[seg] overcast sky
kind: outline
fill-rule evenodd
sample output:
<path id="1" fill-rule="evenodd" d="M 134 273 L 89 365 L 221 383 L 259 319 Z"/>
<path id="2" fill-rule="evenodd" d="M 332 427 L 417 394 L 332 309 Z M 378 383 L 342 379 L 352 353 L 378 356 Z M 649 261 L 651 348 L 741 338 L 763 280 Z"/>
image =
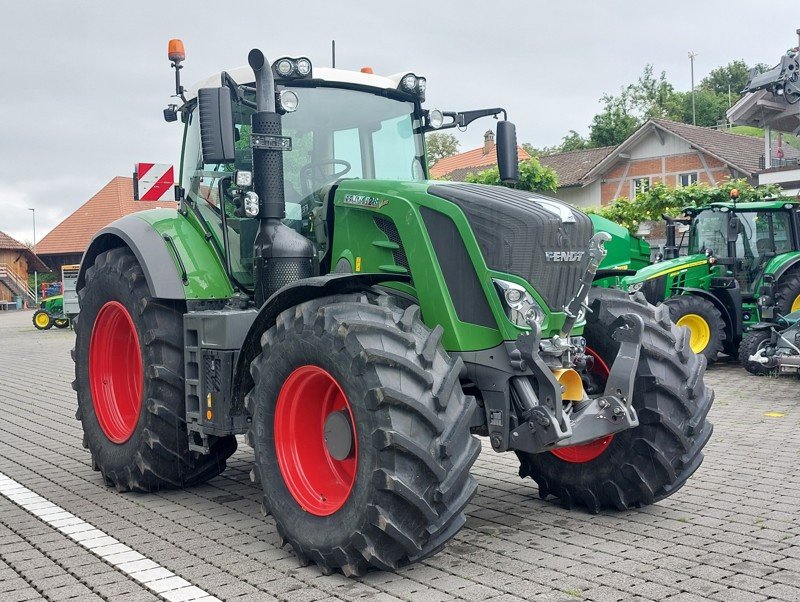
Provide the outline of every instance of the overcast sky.
<path id="1" fill-rule="evenodd" d="M 171 2 L 141 0 L 137 2 L 4 0 L 0 9 L 4 29 L 0 41 L 0 229 L 21 240 L 33 240 L 30 208 L 35 208 L 38 240 L 115 175 L 130 175 L 135 161 L 178 163 L 180 125 L 164 123 L 161 113 L 173 90 L 173 73 L 165 56 L 168 38 L 181 37 L 188 53 L 183 72 L 185 85 L 246 62 L 248 50 L 259 46 L 268 57 L 307 55 L 315 65 L 330 66 L 330 39 L 336 39 L 338 67 L 356 70 L 368 64 L 380 75 L 412 70 L 428 78 L 427 106 L 451 111 L 504 105 L 517 126 L 519 140 L 539 146 L 554 145 L 572 128 L 585 135 L 602 95 L 636 79 L 645 64 L 652 63 L 656 71 L 666 70 L 670 81 L 680 90 L 690 89 L 688 50 L 698 53 L 695 65 L 696 82 L 712 69 L 735 59 L 774 64 L 788 47 L 796 45 L 800 18 L 795 1 L 773 0 L 767 3 L 748 1 L 599 1 L 519 2 L 486 0 L 377 2 L 338 0 Z M 462 150 L 477 147 L 491 122 L 483 119 L 459 136 Z"/>

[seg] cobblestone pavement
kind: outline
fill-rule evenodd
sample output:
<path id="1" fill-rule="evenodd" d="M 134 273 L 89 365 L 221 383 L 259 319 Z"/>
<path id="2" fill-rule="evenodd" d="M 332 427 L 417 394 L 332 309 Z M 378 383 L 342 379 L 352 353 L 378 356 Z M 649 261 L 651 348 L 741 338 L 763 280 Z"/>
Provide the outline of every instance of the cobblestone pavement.
<path id="1" fill-rule="evenodd" d="M 716 427 L 702 467 L 681 491 L 665 501 L 639 510 L 593 516 L 539 500 L 534 482 L 519 478 L 514 454 L 495 454 L 486 446 L 474 468 L 480 489 L 468 509 L 468 523 L 444 551 L 429 560 L 396 573 L 371 573 L 360 579 L 321 575 L 317 567 L 300 567 L 287 549 L 279 549 L 273 521 L 260 517 L 257 488 L 248 479 L 253 452 L 243 442 L 223 475 L 198 488 L 147 495 L 121 494 L 104 486 L 81 443 L 81 428 L 74 418 L 76 402 L 72 388 L 71 331 L 35 331 L 28 312 L 0 313 L 0 472 L 101 530 L 208 593 L 223 600 L 400 600 L 434 602 L 453 599 L 482 600 L 612 601 L 617 600 L 800 600 L 800 382 L 792 377 L 755 379 L 734 365 L 715 366 L 706 376 L 718 395 L 710 416 Z M 91 599 L 158 600 L 159 596 L 8 499 L 0 495 L 0 601 Z"/>

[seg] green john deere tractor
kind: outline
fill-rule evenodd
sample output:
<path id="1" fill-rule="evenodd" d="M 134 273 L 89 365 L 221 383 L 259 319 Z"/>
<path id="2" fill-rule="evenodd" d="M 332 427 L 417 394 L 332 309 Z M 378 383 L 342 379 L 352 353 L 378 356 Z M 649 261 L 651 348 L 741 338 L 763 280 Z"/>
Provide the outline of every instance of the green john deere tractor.
<path id="1" fill-rule="evenodd" d="M 465 127 L 477 117 L 505 114 L 502 109 L 444 113 L 423 108 L 426 79 L 411 72 L 390 76 L 315 67 L 307 57 L 267 60 L 259 50 L 249 52 L 249 66 L 215 75 L 188 92 L 179 83 L 183 47 L 176 41 L 169 45 L 181 104 L 165 110 L 166 120 L 183 122 L 183 145 L 177 211 L 158 209 L 126 216 L 99 232 L 84 255 L 77 286 L 80 301 L 75 358 L 78 411 L 94 468 L 118 491 L 148 491 L 199 484 L 221 473 L 241 434 L 254 450 L 253 480 L 261 487 L 264 513 L 272 515 L 282 542 L 290 544 L 300 560 L 355 576 L 370 568 L 393 569 L 436 553 L 463 526 L 465 509 L 477 486 L 470 472 L 484 435 L 496 452 L 515 451 L 522 475 L 537 481 L 539 496 L 595 511 L 650 505 L 674 493 L 698 467 L 713 427 L 706 419 L 714 394 L 703 383 L 704 363 L 689 349 L 687 334 L 641 296 L 590 286 L 610 235 L 594 232 L 589 217 L 558 200 L 507 188 L 427 180 L 424 133 L 438 128 Z M 498 161 L 503 180 L 514 181 L 518 167 L 514 126 L 505 119 L 497 123 Z"/>
<path id="2" fill-rule="evenodd" d="M 34 313 L 32 317 L 33 326 L 40 330 L 48 330 L 54 326 L 60 329 L 68 328 L 70 324 L 69 318 L 64 314 L 63 295 L 59 294 L 46 297 L 40 303 L 40 307 Z"/>
<path id="3" fill-rule="evenodd" d="M 741 338 L 749 327 L 761 321 L 770 321 L 800 308 L 800 204 L 782 199 L 760 202 L 737 203 L 734 189 L 732 201 L 684 210 L 685 220 L 668 219 L 664 259 L 622 279 L 622 286 L 629 291 L 641 291 L 650 302 L 667 306 L 674 322 L 689 329 L 692 349 L 713 363 L 721 352 L 736 356 Z M 676 240 L 676 227 L 682 221 L 688 221 L 688 254 L 681 257 Z"/>

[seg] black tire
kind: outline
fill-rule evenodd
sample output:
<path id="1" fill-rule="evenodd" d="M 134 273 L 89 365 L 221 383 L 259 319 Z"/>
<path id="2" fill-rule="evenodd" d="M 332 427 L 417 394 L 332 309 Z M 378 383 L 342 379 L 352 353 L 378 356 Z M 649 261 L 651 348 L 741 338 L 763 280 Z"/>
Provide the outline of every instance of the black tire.
<path id="1" fill-rule="evenodd" d="M 800 272 L 795 271 L 781 277 L 777 285 L 776 298 L 776 308 L 780 316 L 788 315 L 792 310 L 792 306 L 796 304 L 800 298 Z"/>
<path id="2" fill-rule="evenodd" d="M 762 346 L 770 341 L 771 337 L 771 329 L 764 329 L 760 328 L 751 330 L 745 334 L 740 344 L 739 351 L 739 360 L 742 366 L 750 373 L 756 375 L 768 375 L 775 373 L 775 368 L 749 360 Z"/>
<path id="3" fill-rule="evenodd" d="M 56 328 L 61 329 L 65 329 L 69 327 L 70 326 L 70 322 L 68 318 L 56 318 L 53 320 L 53 324 Z"/>
<path id="4" fill-rule="evenodd" d="M 654 503 L 675 493 L 701 464 L 703 457 L 701 451 L 711 436 L 713 426 L 706 419 L 713 400 L 713 390 L 704 386 L 705 359 L 689 350 L 687 332 L 674 326 L 665 307 L 654 308 L 638 293 L 632 298 L 620 290 L 593 288 L 590 294 L 590 308 L 584 335 L 588 344 L 610 367 L 620 346 L 610 335 L 622 322 L 622 315 L 637 314 L 644 320 L 645 330 L 638 369 L 635 380 L 633 405 L 639 416 L 640 426 L 616 434 L 604 452 L 595 459 L 582 463 L 567 462 L 550 453 L 530 454 L 517 452 L 521 461 L 520 476 L 530 476 L 537 482 L 542 500 L 555 495 L 565 507 L 582 506 L 594 513 L 606 508 L 622 510 Z"/>
<path id="5" fill-rule="evenodd" d="M 315 562 L 327 574 L 339 568 L 346 576 L 360 575 L 370 568 L 392 570 L 431 555 L 441 549 L 465 523 L 464 509 L 476 490 L 476 482 L 469 472 L 480 451 L 480 442 L 469 433 L 470 416 L 474 408 L 474 398 L 464 395 L 458 382 L 463 360 L 451 358 L 440 346 L 441 326 L 431 331 L 421 322 L 418 305 L 400 309 L 386 296 L 367 292 L 316 299 L 283 312 L 262 338 L 262 352 L 250 366 L 255 385 L 245 399 L 254 423 L 246 438 L 255 451 L 255 468 L 250 478 L 263 484 L 263 511 L 273 515 L 282 544 L 290 543 L 301 563 Z M 303 510 L 289 491 L 280 471 L 273 437 L 277 400 L 284 381 L 297 367 L 309 364 L 323 368 L 337 381 L 349 401 L 355 423 L 358 456 L 354 482 L 343 506 L 328 516 L 318 516 Z"/>
<path id="6" fill-rule="evenodd" d="M 79 292 L 81 314 L 75 322 L 76 346 L 73 352 L 76 380 L 72 383 L 78 398 L 77 418 L 82 422 L 84 433 L 83 444 L 91 451 L 93 469 L 100 471 L 107 485 L 116 487 L 120 491 L 148 492 L 166 488 L 180 488 L 202 483 L 222 472 L 226 465 L 225 461 L 236 449 L 235 436 L 214 438 L 211 443 L 211 452 L 205 456 L 189 450 L 185 419 L 182 304 L 156 299 L 151 296 L 142 270 L 134 256 L 127 248 L 117 248 L 100 254 L 86 272 L 86 284 Z M 95 410 L 90 386 L 89 349 L 93 327 L 100 309 L 110 300 L 122 304 L 132 319 L 140 342 L 144 380 L 140 413 L 133 434 L 121 445 L 111 441 L 100 426 Z"/>
<path id="7" fill-rule="evenodd" d="M 34 326 L 39 330 L 49 330 L 54 325 L 54 321 L 46 310 L 40 309 L 35 311 L 32 317 L 32 321 Z M 47 316 L 47 325 L 41 325 L 37 322 L 37 318 L 41 316 Z"/>
<path id="8" fill-rule="evenodd" d="M 666 300 L 663 304 L 669 308 L 669 313 L 673 322 L 677 323 L 682 318 L 690 314 L 700 316 L 708 326 L 710 333 L 710 339 L 704 348 L 696 350 L 696 353 L 704 355 L 709 365 L 717 360 L 725 345 L 726 338 L 725 323 L 719 310 L 710 301 L 694 295 L 680 295 Z"/>

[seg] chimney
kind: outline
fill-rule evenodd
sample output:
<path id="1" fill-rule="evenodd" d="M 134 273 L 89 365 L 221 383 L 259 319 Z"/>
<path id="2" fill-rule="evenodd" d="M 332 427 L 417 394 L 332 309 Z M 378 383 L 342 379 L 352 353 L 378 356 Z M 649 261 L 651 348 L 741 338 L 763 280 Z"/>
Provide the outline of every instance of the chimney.
<path id="1" fill-rule="evenodd" d="M 488 129 L 484 135 L 484 142 L 483 155 L 486 155 L 493 151 L 495 145 L 494 140 L 494 132 Z"/>

